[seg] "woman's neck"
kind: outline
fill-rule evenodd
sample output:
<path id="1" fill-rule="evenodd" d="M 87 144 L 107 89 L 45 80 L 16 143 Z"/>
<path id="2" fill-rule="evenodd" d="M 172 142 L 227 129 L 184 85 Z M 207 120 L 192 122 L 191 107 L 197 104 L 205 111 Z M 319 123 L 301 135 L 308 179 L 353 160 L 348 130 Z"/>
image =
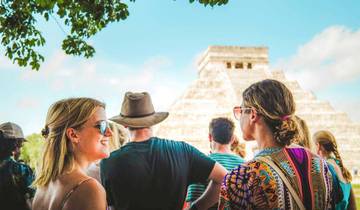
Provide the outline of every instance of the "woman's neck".
<path id="1" fill-rule="evenodd" d="M 81 171 L 85 172 L 87 168 L 88 168 L 92 161 L 90 161 L 84 156 L 79 155 L 75 155 L 74 160 L 75 158 L 75 168 L 77 168 Z"/>
<path id="2" fill-rule="evenodd" d="M 330 159 L 332 157 L 330 153 L 327 153 L 325 152 L 320 155 L 325 159 Z"/>
<path id="3" fill-rule="evenodd" d="M 257 132 L 255 132 L 255 138 L 257 142 L 260 151 L 261 150 L 268 148 L 281 147 L 275 140 L 272 132 L 266 127 L 262 126 L 257 128 Z"/>

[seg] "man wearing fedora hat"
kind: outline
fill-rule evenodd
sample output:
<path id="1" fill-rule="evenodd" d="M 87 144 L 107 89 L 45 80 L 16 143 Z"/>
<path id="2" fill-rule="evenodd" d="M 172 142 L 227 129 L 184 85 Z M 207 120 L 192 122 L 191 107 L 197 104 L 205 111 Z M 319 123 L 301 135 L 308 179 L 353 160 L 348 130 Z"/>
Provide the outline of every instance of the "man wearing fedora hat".
<path id="1" fill-rule="evenodd" d="M 222 181 L 227 171 L 222 166 L 211 159 L 192 146 L 184 142 L 163 139 L 153 136 L 151 126 L 157 124 L 166 119 L 169 113 L 165 112 L 155 112 L 151 99 L 149 94 L 145 92 L 141 93 L 136 93 L 126 92 L 120 114 L 110 119 L 110 120 L 123 125 L 129 129 L 131 141 L 118 150 L 111 153 L 110 157 L 101 162 L 101 179 L 107 193 L 108 204 L 117 210 L 124 209 L 132 210 L 153 209 L 166 209 L 173 210 L 182 209 L 186 194 L 188 185 L 195 183 L 210 181 L 209 187 L 205 192 L 202 197 L 193 203 L 191 209 L 206 209 L 216 203 L 219 197 L 219 189 Z"/>
<path id="2" fill-rule="evenodd" d="M 6 123 L 0 124 L 0 203 L 2 208 L 10 210 L 14 209 L 30 209 L 30 199 L 34 196 L 35 190 L 30 187 L 34 179 L 33 173 L 29 166 L 22 163 L 17 162 L 14 158 L 15 153 L 20 149 L 22 142 L 25 140 L 21 127 L 14 123 L 8 122 Z"/>

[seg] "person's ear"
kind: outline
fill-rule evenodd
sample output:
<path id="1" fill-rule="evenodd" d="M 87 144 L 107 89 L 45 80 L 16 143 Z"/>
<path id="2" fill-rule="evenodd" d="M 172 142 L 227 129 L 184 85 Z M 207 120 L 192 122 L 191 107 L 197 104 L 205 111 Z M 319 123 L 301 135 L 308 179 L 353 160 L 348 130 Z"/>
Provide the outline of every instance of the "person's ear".
<path id="1" fill-rule="evenodd" d="M 67 128 L 66 130 L 66 134 L 69 139 L 72 143 L 79 143 L 79 136 L 77 131 L 73 128 Z"/>
<path id="2" fill-rule="evenodd" d="M 250 115 L 249 118 L 250 116 L 250 121 L 254 123 L 254 122 L 258 121 L 260 117 L 257 112 L 255 108 L 251 108 L 251 111 L 249 115 Z"/>
<path id="3" fill-rule="evenodd" d="M 209 142 L 212 142 L 212 136 L 209 132 L 208 136 Z"/>
<path id="4" fill-rule="evenodd" d="M 322 148 L 320 144 L 318 143 L 316 143 L 316 152 L 318 155 L 322 155 Z"/>

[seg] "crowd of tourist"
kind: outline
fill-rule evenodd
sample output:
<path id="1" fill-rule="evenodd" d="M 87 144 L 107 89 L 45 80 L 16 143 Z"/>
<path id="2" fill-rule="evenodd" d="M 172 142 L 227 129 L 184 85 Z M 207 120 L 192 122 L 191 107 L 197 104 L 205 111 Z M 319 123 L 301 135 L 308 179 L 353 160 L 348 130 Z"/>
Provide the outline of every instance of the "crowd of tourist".
<path id="1" fill-rule="evenodd" d="M 245 161 L 245 148 L 234 132 L 236 126 L 232 118 L 218 117 L 211 120 L 209 124 L 208 141 L 211 150 L 207 156 L 189 143 L 154 136 L 152 127 L 166 119 L 170 113 L 155 111 L 149 94 L 127 92 L 124 97 L 120 114 L 109 119 L 106 117 L 105 104 L 92 98 L 71 98 L 57 101 L 49 108 L 44 126 L 41 133 L 45 140 L 41 161 L 36 169 L 36 173 L 27 165 L 19 160 L 20 148 L 26 139 L 20 126 L 12 122 L 0 123 L 0 209 L 13 210 L 104 210 L 108 209 L 123 210 L 161 209 L 166 210 L 197 209 L 317 209 L 356 209 L 355 198 L 351 183 L 352 179 L 351 174 L 344 165 L 334 135 L 328 130 L 317 131 L 312 137 L 305 121 L 295 114 L 296 107 L 292 92 L 280 81 L 267 79 L 253 84 L 243 92 L 241 104 L 233 108 L 233 113 L 245 141 L 256 141 L 257 151 L 253 157 Z"/>

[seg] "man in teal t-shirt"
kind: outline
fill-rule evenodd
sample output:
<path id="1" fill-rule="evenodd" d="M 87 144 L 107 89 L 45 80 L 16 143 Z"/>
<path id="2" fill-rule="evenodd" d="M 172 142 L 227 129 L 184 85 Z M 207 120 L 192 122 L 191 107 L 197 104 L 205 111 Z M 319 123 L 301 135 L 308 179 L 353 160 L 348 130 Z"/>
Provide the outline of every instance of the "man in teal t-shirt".
<path id="1" fill-rule="evenodd" d="M 235 127 L 233 122 L 229 119 L 220 117 L 221 118 L 216 118 L 211 121 L 209 125 L 209 139 L 211 151 L 211 154 L 208 156 L 219 163 L 229 171 L 234 168 L 243 163 L 245 160 L 231 151 L 230 146 L 234 139 L 234 129 Z M 187 194 L 186 201 L 189 205 L 199 197 L 200 197 L 207 187 L 207 183 L 200 183 L 196 184 L 193 184 L 189 186 Z M 217 209 L 217 204 L 211 208 L 212 209 Z"/>

